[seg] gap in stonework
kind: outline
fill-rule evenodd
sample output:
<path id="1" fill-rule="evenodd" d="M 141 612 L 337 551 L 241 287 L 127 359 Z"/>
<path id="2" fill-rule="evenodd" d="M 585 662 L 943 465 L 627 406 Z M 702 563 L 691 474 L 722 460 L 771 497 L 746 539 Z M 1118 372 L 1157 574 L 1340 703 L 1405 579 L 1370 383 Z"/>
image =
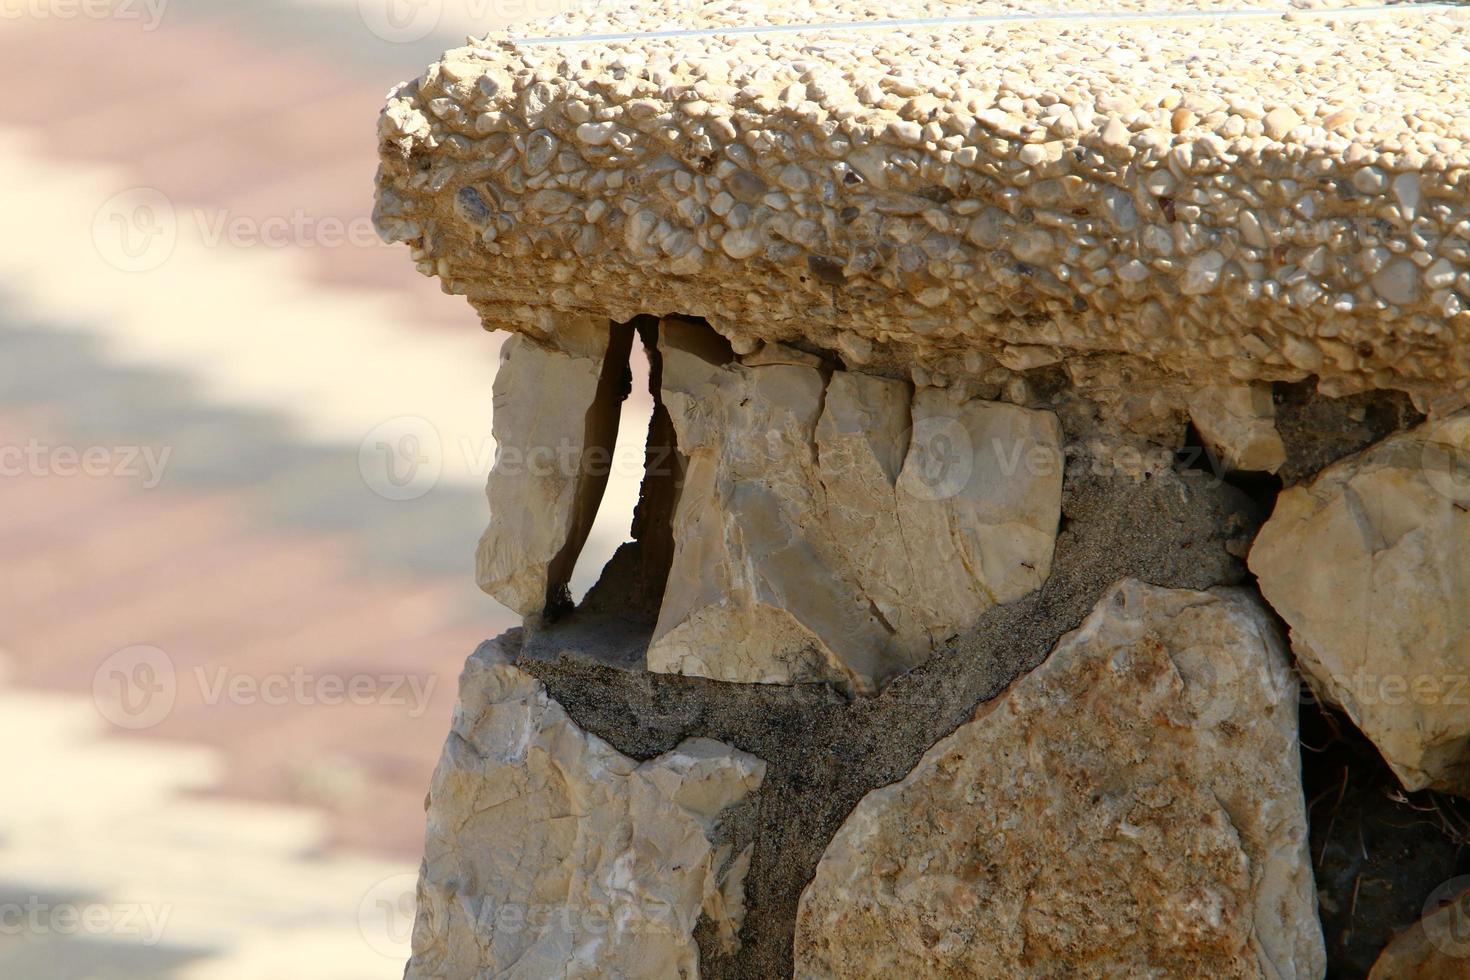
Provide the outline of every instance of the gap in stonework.
<path id="1" fill-rule="evenodd" d="M 624 482 L 619 503 L 603 510 L 622 542 L 606 559 L 601 554 L 587 560 L 587 568 L 601 573 L 578 607 L 590 615 L 609 614 L 652 628 L 657 618 L 673 558 L 673 516 L 684 475 L 684 457 L 679 453 L 672 419 L 661 398 L 663 361 L 659 346 L 662 321 L 647 315 L 633 321 L 637 332 L 633 364 L 633 391 L 638 403 L 626 415 L 628 427 L 635 425 L 641 440 L 629 439 L 619 468 L 642 479 Z"/>
<path id="2" fill-rule="evenodd" d="M 654 409 L 653 398 L 649 390 L 649 357 L 641 340 L 635 337 L 625 370 L 626 395 L 620 406 L 616 438 L 608 458 L 590 454 L 583 464 L 590 469 L 605 468 L 607 473 L 607 482 L 589 534 L 576 561 L 569 585 L 571 599 L 579 606 L 601 576 L 605 567 L 620 547 L 631 540 L 632 523 L 644 475 L 644 450 Z"/>

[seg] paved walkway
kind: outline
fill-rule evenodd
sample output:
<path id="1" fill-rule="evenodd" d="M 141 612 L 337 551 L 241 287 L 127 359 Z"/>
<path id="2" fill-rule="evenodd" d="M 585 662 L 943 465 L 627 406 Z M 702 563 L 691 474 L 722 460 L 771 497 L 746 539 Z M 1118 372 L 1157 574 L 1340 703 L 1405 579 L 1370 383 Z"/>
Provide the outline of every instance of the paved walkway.
<path id="1" fill-rule="evenodd" d="M 401 974 L 410 887 L 421 841 L 423 793 L 450 717 L 458 668 L 479 640 L 513 623 L 472 585 L 471 550 L 486 518 L 481 488 L 490 458 L 489 403 L 499 339 L 477 331 L 473 314 L 369 233 L 376 111 L 385 91 L 487 18 L 484 3 L 408 4 L 390 21 L 354 0 L 173 1 L 153 31 L 135 19 L 67 20 L 59 0 L 0 28 L 0 82 L 25 96 L 0 103 L 0 172 L 7 174 L 7 235 L 0 238 L 0 735 L 9 747 L 0 813 L 0 977 L 95 978 L 395 977 Z M 580 585 L 621 538 L 633 507 L 631 481 L 610 499 Z M 649 407 L 644 397 L 629 405 L 627 436 L 636 443 Z M 441 14 L 424 36 L 421 9 Z"/>

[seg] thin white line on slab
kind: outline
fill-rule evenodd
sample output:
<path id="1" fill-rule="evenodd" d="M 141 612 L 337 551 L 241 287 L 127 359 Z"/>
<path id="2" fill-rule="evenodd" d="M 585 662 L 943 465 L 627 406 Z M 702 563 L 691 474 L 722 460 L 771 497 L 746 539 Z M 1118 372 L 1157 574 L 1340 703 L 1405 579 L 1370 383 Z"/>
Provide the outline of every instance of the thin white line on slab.
<path id="1" fill-rule="evenodd" d="M 639 32 L 508 38 L 509 43 L 523 46 L 592 43 L 788 33 L 884 30 L 957 26 L 980 26 L 1059 21 L 1077 23 L 1229 19 L 1277 19 L 1289 14 L 1305 17 L 1358 17 L 1371 15 L 1464 9 L 1464 5 L 1453 3 L 1403 3 L 1361 7 L 1314 9 L 1284 8 L 1259 8 L 1218 10 L 1198 9 L 1161 11 L 1071 12 L 1064 11 L 885 20 L 881 21 L 813 23 L 777 25 L 736 26 Z"/>

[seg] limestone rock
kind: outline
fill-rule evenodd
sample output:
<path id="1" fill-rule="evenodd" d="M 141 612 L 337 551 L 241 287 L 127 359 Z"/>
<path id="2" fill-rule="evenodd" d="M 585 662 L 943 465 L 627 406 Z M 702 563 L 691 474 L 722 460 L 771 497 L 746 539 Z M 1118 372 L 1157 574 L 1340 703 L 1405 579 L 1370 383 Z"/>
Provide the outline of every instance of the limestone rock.
<path id="1" fill-rule="evenodd" d="M 568 317 L 557 326 L 556 347 L 525 335 L 514 335 L 504 343 L 494 385 L 492 430 L 496 445 L 495 464 L 487 483 L 492 518 L 477 551 L 477 579 L 483 590 L 525 617 L 539 614 L 569 580 L 577 557 L 589 533 L 607 481 L 607 469 L 584 465 L 584 454 L 594 449 L 611 453 L 617 434 L 618 378 L 627 362 L 632 331 L 614 329 L 594 318 Z"/>
<path id="2" fill-rule="evenodd" d="M 1324 470 L 1312 483 L 1285 491 L 1252 548 L 1249 561 L 1265 597 L 1290 626 L 1293 647 L 1301 667 L 1320 696 L 1343 709 L 1380 750 L 1408 790 L 1430 788 L 1470 795 L 1470 558 L 1470 413 L 1424 424 Z"/>
<path id="3" fill-rule="evenodd" d="M 743 878 L 750 858 L 716 843 L 720 813 L 759 787 L 766 765 L 754 757 L 709 739 L 692 739 L 641 765 L 575 726 L 538 681 L 506 662 L 493 641 L 468 660 L 450 736 L 430 787 L 426 851 L 407 979 L 497 978 L 539 980 L 546 977 L 593 978 L 698 977 L 698 952 L 691 934 L 702 912 L 710 917 L 719 933 L 732 941 L 743 913 Z"/>
<path id="4" fill-rule="evenodd" d="M 1300 785 L 1294 676 L 1267 612 L 1243 590 L 1169 591 L 1129 580 L 1114 588 L 1043 664 L 930 751 L 904 780 L 865 796 L 831 843 L 802 899 L 796 944 L 797 977 L 1063 977 L 1174 976 L 1316 978 L 1325 972 Z"/>
<path id="5" fill-rule="evenodd" d="M 1222 458 L 1230 470 L 1276 472 L 1286 460 L 1285 446 L 1275 427 L 1275 411 L 1270 388 L 1265 385 L 1213 385 L 1203 387 L 1191 393 L 1187 400 L 1190 416 L 1209 449 Z"/>
<path id="6" fill-rule="evenodd" d="M 1461 878 L 1446 883 L 1431 896 L 1431 904 L 1424 919 L 1397 935 L 1380 956 L 1369 975 L 1369 980 L 1461 980 L 1470 975 L 1470 879 Z"/>
<path id="7" fill-rule="evenodd" d="M 1052 414 L 976 400 L 954 405 L 943 390 L 925 388 L 912 395 L 906 383 L 841 371 L 829 374 L 786 357 L 778 363 L 738 364 L 713 354 L 707 336 L 667 320 L 663 336 L 664 396 L 689 465 L 674 517 L 675 556 L 648 661 L 650 670 L 771 684 L 830 680 L 857 692 L 872 692 L 887 678 L 925 660 L 936 644 L 976 621 L 987 607 L 1023 597 L 1046 580 L 1059 519 L 1062 470 L 1059 425 Z"/>

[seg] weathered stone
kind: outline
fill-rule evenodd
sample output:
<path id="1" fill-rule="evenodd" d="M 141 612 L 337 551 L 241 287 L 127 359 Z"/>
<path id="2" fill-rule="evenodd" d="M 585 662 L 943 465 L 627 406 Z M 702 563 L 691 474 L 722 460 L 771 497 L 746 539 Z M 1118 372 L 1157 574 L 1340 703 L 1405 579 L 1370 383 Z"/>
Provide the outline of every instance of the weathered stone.
<path id="1" fill-rule="evenodd" d="M 1286 460 L 1285 446 L 1275 427 L 1275 412 L 1270 387 L 1263 385 L 1216 385 L 1203 387 L 1189 394 L 1187 403 L 1191 418 L 1209 449 L 1220 456 L 1230 470 L 1276 472 Z"/>
<path id="2" fill-rule="evenodd" d="M 931 750 L 905 779 L 866 796 L 831 843 L 802 899 L 796 950 L 798 977 L 1174 976 L 1316 978 L 1324 973 L 1323 943 L 1316 917 L 1299 772 L 1295 682 L 1269 614 L 1243 590 L 1219 589 L 1207 593 L 1162 589 L 1128 580 L 1102 599 L 1081 628 L 1063 639 L 1047 661 Z"/>
<path id="3" fill-rule="evenodd" d="M 575 726 L 538 680 L 508 664 L 494 641 L 483 646 L 467 663 L 450 736 L 430 787 L 426 846 L 408 979 L 454 980 L 487 977 L 539 980 L 550 976 L 591 978 L 698 977 L 698 953 L 692 934 L 702 913 L 727 942 L 733 942 L 743 916 L 743 878 L 751 856 L 748 849 L 737 855 L 718 842 L 720 813 L 760 787 L 766 765 L 754 757 L 709 739 L 689 739 L 670 752 L 640 764 Z"/>
<path id="4" fill-rule="evenodd" d="M 662 340 L 664 397 L 689 464 L 674 519 L 675 557 L 647 664 L 653 670 L 756 683 L 834 682 L 857 692 L 872 692 L 889 677 L 927 659 L 935 644 L 975 621 L 990 606 L 1022 597 L 1046 580 L 1059 519 L 1062 466 L 1056 417 L 1002 403 L 970 401 L 955 406 L 939 388 L 912 392 L 906 383 L 844 372 L 827 373 L 791 360 L 757 365 L 732 363 L 708 330 L 666 320 Z"/>
<path id="5" fill-rule="evenodd" d="M 492 517 L 477 550 L 477 579 L 483 590 L 521 615 L 534 616 L 559 599 L 593 524 L 607 481 L 608 467 L 583 465 L 588 451 L 611 453 L 617 436 L 620 383 L 632 341 L 632 329 L 614 328 L 593 318 L 565 318 L 557 325 L 556 347 L 520 334 L 505 341 L 494 386 L 492 425 L 497 457 L 487 485 Z"/>
<path id="6" fill-rule="evenodd" d="M 1326 469 L 1310 483 L 1283 492 L 1251 551 L 1250 564 L 1268 601 L 1291 627 L 1292 644 L 1302 669 L 1321 697 L 1342 708 L 1376 745 L 1408 790 L 1430 788 L 1470 795 L 1470 604 L 1470 452 L 1470 413 L 1427 423 Z"/>

